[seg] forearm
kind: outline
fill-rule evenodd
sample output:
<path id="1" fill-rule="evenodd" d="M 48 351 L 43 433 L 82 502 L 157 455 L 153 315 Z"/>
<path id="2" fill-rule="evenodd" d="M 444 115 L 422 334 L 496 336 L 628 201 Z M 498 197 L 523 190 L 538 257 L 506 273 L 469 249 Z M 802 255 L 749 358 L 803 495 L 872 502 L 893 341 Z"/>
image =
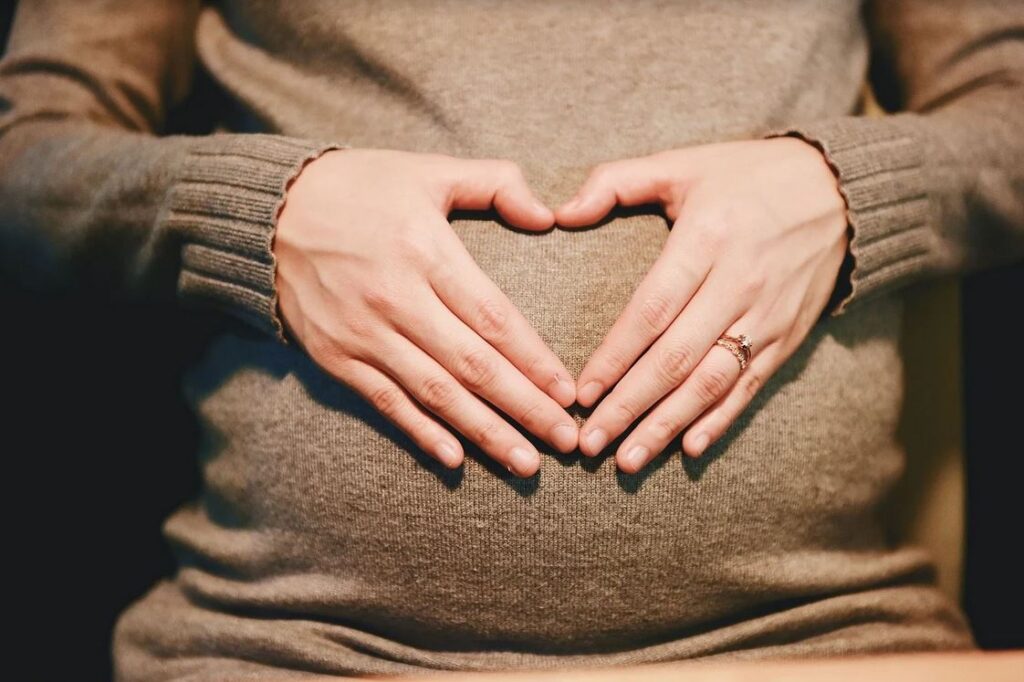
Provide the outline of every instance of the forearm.
<path id="1" fill-rule="evenodd" d="M 848 117 L 797 125 L 773 134 L 796 134 L 819 147 L 840 180 L 840 189 L 847 203 L 851 232 L 852 272 L 833 314 L 840 314 L 848 304 L 942 273 L 963 273 L 1008 262 L 1024 255 L 1024 137 L 1010 125 L 1012 109 L 1024 107 L 1024 96 L 1008 92 L 981 103 L 977 97 L 959 107 L 929 114 L 903 113 L 881 117 Z"/>
<path id="2" fill-rule="evenodd" d="M 78 121 L 37 121 L 9 128 L 0 138 L 0 221 L 11 252 L 23 254 L 12 270 L 33 278 L 67 277 L 119 293 L 142 296 L 179 297 L 186 303 L 212 304 L 271 333 L 279 334 L 271 245 L 274 223 L 287 183 L 307 161 L 331 146 L 324 143 L 270 135 L 157 136 Z"/>
<path id="3" fill-rule="evenodd" d="M 223 134 L 199 137 L 163 135 L 168 110 L 183 101 L 190 88 L 194 58 L 192 40 L 199 3 L 191 0 L 152 3 L 39 0 L 19 5 L 8 50 L 0 65 L 0 234 L 9 271 L 35 281 L 61 279 L 101 286 L 109 293 L 169 297 L 215 305 L 283 339 L 275 306 L 274 265 L 271 247 L 275 219 L 287 184 L 307 161 L 332 145 L 276 135 Z"/>
<path id="4" fill-rule="evenodd" d="M 850 212 L 852 274 L 838 285 L 845 290 L 835 315 L 850 304 L 941 273 L 964 272 L 1008 262 L 1024 255 L 1024 136 L 1018 123 L 1024 104 L 1024 42 L 1015 26 L 1021 22 L 1011 3 L 928 3 L 916 0 L 878 3 L 869 15 L 876 45 L 875 87 L 884 105 L 895 113 L 885 116 L 849 116 L 801 122 L 768 133 L 798 135 L 820 147 L 837 175 Z"/>

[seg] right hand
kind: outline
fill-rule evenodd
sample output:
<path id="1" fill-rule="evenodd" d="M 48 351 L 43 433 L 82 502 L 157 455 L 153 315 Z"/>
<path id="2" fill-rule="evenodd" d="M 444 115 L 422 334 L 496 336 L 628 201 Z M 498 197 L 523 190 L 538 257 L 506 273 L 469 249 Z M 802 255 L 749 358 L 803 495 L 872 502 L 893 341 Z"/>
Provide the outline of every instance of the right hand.
<path id="1" fill-rule="evenodd" d="M 321 368 L 358 392 L 425 451 L 450 468 L 458 467 L 465 457 L 458 439 L 429 413 L 437 415 L 517 476 L 534 476 L 540 465 L 539 455 L 528 439 L 479 398 L 486 400 L 563 453 L 577 448 L 579 428 L 563 408 L 575 402 L 575 384 L 568 371 L 503 292 L 482 272 L 446 218 L 452 209 L 482 210 L 494 207 L 508 223 L 537 232 L 554 226 L 554 214 L 533 195 L 518 167 L 510 161 L 461 159 L 449 156 L 378 149 L 344 149 L 327 152 L 305 166 L 288 189 L 273 241 L 280 312 L 287 330 Z"/>

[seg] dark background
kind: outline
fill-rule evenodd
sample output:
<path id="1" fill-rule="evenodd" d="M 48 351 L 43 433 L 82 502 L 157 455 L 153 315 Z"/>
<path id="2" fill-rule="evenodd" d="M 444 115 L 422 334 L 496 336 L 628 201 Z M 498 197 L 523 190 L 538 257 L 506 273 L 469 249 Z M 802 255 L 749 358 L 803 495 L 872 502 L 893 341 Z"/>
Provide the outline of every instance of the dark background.
<path id="1" fill-rule="evenodd" d="M 29 290 L 11 271 L 0 268 L 0 336 L 5 362 L 2 383 L 7 401 L 2 427 L 9 527 L 14 542 L 7 550 L 9 605 L 5 620 L 16 634 L 5 656 L 6 676 L 36 680 L 109 679 L 109 634 L 119 612 L 160 577 L 172 574 L 174 564 L 161 535 L 161 523 L 180 503 L 196 494 L 199 484 L 195 457 L 198 430 L 180 395 L 179 373 L 202 349 L 202 340 L 185 321 L 198 313 L 167 306 L 115 300 L 86 291 Z M 1024 454 L 1020 429 L 1024 411 L 1024 343 L 1024 265 L 967 277 L 963 287 L 964 355 L 967 481 L 967 533 L 964 604 L 979 643 L 986 648 L 1024 648 L 1024 563 L 1022 559 Z M 0 45 L 4 45 L 13 2 L 0 2 Z"/>

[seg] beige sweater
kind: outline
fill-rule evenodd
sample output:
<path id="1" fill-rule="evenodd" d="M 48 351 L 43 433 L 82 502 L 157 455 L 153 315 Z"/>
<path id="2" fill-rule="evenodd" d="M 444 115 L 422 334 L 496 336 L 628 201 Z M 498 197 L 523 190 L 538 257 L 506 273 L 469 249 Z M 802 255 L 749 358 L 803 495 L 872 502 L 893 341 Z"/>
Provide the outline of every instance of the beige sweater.
<path id="1" fill-rule="evenodd" d="M 198 458 L 205 484 L 200 498 L 171 515 L 164 528 L 181 568 L 122 614 L 112 644 L 117 680 L 250 680 L 287 670 L 315 677 L 333 675 L 619 664 L 699 657 L 775 657 L 974 647 L 964 616 L 934 586 L 933 563 L 923 550 L 891 543 L 881 509 L 905 462 L 894 430 L 901 408 L 900 293 L 937 273 L 993 265 L 1024 253 L 1024 18 L 1019 1 L 882 0 L 864 9 L 856 0 L 558 2 L 231 0 L 200 10 L 193 1 L 21 1 L 8 53 L 0 65 L 0 213 L 5 255 L 29 276 L 101 282 L 114 294 L 180 297 L 182 303 L 224 311 L 184 385 L 206 435 Z M 840 280 L 841 306 L 830 311 L 725 438 L 698 461 L 682 459 L 677 441 L 638 476 L 618 473 L 611 457 L 560 456 L 541 442 L 542 471 L 530 480 L 516 479 L 471 447 L 463 469 L 444 471 L 347 387 L 328 378 L 281 333 L 274 293 L 273 220 L 285 186 L 304 162 L 334 144 L 513 158 L 541 197 L 553 205 L 571 196 L 592 163 L 705 142 L 756 137 L 794 130 L 826 150 L 850 207 L 852 273 Z M 528 234 L 503 228 L 486 214 L 456 217 L 453 226 L 482 267 L 510 296 L 572 372 L 578 373 L 663 245 L 668 226 L 658 214 L 620 212 L 598 229 Z M 182 107 L 196 60 L 227 95 L 215 135 L 168 135 L 168 112 Z M 882 104 L 902 112 L 885 118 L 859 117 L 869 52 Z"/>

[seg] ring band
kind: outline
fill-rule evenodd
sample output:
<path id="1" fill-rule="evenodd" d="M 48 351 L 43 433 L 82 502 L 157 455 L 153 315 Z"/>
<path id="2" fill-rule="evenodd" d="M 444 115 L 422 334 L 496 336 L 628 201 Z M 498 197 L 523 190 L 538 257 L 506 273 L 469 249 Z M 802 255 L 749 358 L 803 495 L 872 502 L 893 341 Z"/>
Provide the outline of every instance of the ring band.
<path id="1" fill-rule="evenodd" d="M 716 344 L 728 349 L 736 358 L 739 363 L 741 372 L 746 368 L 751 356 L 752 343 L 747 335 L 741 333 L 737 338 L 723 333 L 716 342 Z"/>

